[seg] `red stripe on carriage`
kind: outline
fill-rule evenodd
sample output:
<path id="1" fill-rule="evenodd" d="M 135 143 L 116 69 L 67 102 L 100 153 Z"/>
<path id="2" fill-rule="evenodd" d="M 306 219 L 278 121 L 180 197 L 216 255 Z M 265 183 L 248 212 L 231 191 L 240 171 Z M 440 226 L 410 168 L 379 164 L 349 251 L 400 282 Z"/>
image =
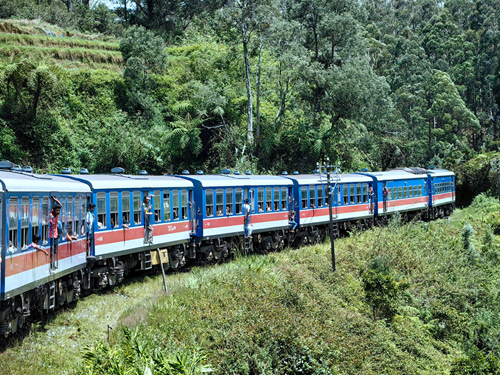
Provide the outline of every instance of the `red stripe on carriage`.
<path id="1" fill-rule="evenodd" d="M 452 192 L 447 192 L 449 193 L 445 193 L 434 195 L 433 196 L 433 202 L 443 199 L 450 198 L 454 197 Z"/>
<path id="2" fill-rule="evenodd" d="M 349 205 L 332 207 L 332 213 L 337 215 L 342 214 L 358 212 L 369 212 L 369 204 L 360 204 L 358 205 Z M 329 216 L 329 209 L 327 206 L 326 208 L 306 209 L 300 209 L 300 218 L 310 218 L 320 216 Z"/>
<path id="3" fill-rule="evenodd" d="M 387 200 L 387 208 L 396 207 L 413 204 L 417 204 L 428 203 L 428 197 L 426 196 L 424 197 L 414 197 L 402 199 L 391 200 Z M 379 201 L 378 204 L 379 209 L 383 209 L 383 201 Z"/>
<path id="4" fill-rule="evenodd" d="M 240 216 L 226 217 L 222 217 L 210 219 L 203 219 L 203 228 L 205 229 L 222 228 L 220 227 L 238 226 L 236 225 L 244 226 L 244 216 L 242 215 Z M 288 212 L 268 212 L 262 213 L 250 214 L 250 224 L 262 223 L 279 221 L 288 219 Z"/>
<path id="5" fill-rule="evenodd" d="M 129 241 L 131 240 L 144 238 L 144 226 L 136 226 L 128 229 L 122 228 L 111 229 L 111 230 L 95 233 L 95 244 L 96 246 Z M 153 225 L 154 231 L 154 236 L 178 233 L 185 232 L 189 232 L 191 227 L 191 222 L 186 220 L 176 222 L 159 224 Z"/>
<path id="6" fill-rule="evenodd" d="M 13 256 L 7 255 L 5 258 L 5 271 L 6 277 L 12 276 L 38 267 L 46 265 L 48 266 L 51 258 L 40 251 L 31 251 L 31 250 L 11 255 Z M 85 239 L 80 239 L 70 243 L 68 242 L 59 244 L 59 261 L 86 252 Z M 50 252 L 50 248 L 48 247 L 45 249 Z"/>

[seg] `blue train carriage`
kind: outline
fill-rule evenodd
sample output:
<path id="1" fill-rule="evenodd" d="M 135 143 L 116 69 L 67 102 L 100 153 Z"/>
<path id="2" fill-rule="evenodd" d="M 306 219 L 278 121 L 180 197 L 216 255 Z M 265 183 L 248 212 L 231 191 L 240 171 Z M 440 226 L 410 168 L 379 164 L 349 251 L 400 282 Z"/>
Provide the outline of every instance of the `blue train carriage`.
<path id="1" fill-rule="evenodd" d="M 378 216 L 390 215 L 396 212 L 406 212 L 410 214 L 421 212 L 426 216 L 429 206 L 428 183 L 427 170 L 422 168 L 400 168 L 383 172 L 367 172 L 362 174 L 372 177 L 376 185 L 376 200 L 375 215 Z M 387 192 L 384 197 L 384 186 Z"/>
<path id="2" fill-rule="evenodd" d="M 242 174 L 236 171 L 232 175 L 229 170 L 225 170 L 219 175 L 205 175 L 200 172 L 194 175 L 181 175 L 194 184 L 194 198 L 196 210 L 195 216 L 196 226 L 194 244 L 199 260 L 221 259 L 228 256 L 230 252 L 238 248 L 243 248 L 247 251 L 260 250 L 266 251 L 283 247 L 285 239 L 285 234 L 288 229 L 288 204 L 293 182 L 284 178 L 273 176 Z M 244 241 L 244 219 L 243 206 L 246 199 L 250 200 L 251 209 L 250 220 L 251 241 Z"/>
<path id="3" fill-rule="evenodd" d="M 113 170 L 115 174 L 97 174 L 65 175 L 66 177 L 86 184 L 92 190 L 92 201 L 96 204 L 93 230 L 94 234 L 92 243 L 89 249 L 89 267 L 92 271 L 89 275 L 89 281 L 93 289 L 101 288 L 120 282 L 127 273 L 133 270 L 149 270 L 162 264 L 163 267 L 176 269 L 185 265 L 187 249 L 190 239 L 192 225 L 191 216 L 192 184 L 183 179 L 169 176 L 129 175 L 119 168 Z M 149 197 L 147 204 L 145 197 Z"/>
<path id="4" fill-rule="evenodd" d="M 299 226 L 299 231 L 297 235 L 302 243 L 313 243 L 324 239 L 329 223 L 329 197 L 326 174 L 297 174 L 286 176 L 293 181 L 294 185 L 293 191 L 294 205 Z M 332 217 L 334 221 L 334 231 L 339 235 L 339 227 L 338 223 L 342 223 L 342 228 L 347 229 L 352 223 L 357 225 L 365 223 L 365 221 L 373 218 L 373 211 L 375 203 L 370 195 L 370 188 L 374 189 L 374 182 L 372 178 L 358 174 L 332 174 L 330 179 L 334 198 L 332 202 Z"/>
<path id="5" fill-rule="evenodd" d="M 0 336 L 6 336 L 15 332 L 29 314 L 42 314 L 59 306 L 72 301 L 78 297 L 81 291 L 83 275 L 86 264 L 86 233 L 81 231 L 81 224 L 84 220 L 86 201 L 90 194 L 90 190 L 86 185 L 55 176 L 33 174 L 31 169 L 12 168 L 12 163 L 0 162 L 0 226 L 1 230 L 0 243 L 1 247 L 0 280 Z M 57 254 L 52 252 L 49 245 L 49 230 L 50 212 L 54 203 L 50 196 L 55 197 L 63 204 L 59 218 L 61 232 Z M 31 243 L 40 236 L 39 245 L 42 251 Z"/>
<path id="6" fill-rule="evenodd" d="M 455 176 L 453 172 L 442 169 L 428 169 L 428 182 L 430 199 L 429 204 L 431 217 L 432 219 L 447 216 L 451 214 L 455 207 L 456 192 L 455 189 Z"/>

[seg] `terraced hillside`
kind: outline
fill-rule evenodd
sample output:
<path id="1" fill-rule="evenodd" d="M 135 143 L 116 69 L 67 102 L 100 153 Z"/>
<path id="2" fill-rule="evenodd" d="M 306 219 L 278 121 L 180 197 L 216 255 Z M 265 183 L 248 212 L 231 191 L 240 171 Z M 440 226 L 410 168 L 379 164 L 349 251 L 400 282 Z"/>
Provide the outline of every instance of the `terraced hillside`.
<path id="1" fill-rule="evenodd" d="M 15 57 L 21 55 L 27 55 L 47 61 L 57 63 L 67 68 L 79 68 L 83 67 L 118 71 L 122 69 L 122 58 L 117 40 L 108 40 L 104 36 L 79 34 L 60 29 L 56 26 L 42 23 L 37 21 L 26 21 L 0 20 L 0 61 L 10 61 Z"/>

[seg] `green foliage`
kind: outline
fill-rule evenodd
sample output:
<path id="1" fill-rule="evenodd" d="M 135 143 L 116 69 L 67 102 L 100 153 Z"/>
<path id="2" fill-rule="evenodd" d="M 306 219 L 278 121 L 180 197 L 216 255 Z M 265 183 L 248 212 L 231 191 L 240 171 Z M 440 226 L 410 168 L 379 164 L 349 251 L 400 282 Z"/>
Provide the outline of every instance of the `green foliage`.
<path id="1" fill-rule="evenodd" d="M 373 310 L 373 319 L 385 319 L 389 321 L 392 321 L 397 311 L 401 294 L 409 286 L 404 283 L 398 283 L 391 274 L 386 274 L 387 265 L 380 270 L 376 269 L 371 269 L 364 272 L 362 277 L 363 281 L 363 288 L 365 292 L 366 300 Z M 374 267 L 380 268 L 380 264 L 378 262 L 374 262 Z"/>
<path id="2" fill-rule="evenodd" d="M 191 352 L 185 351 L 169 356 L 166 352 L 155 345 L 159 344 L 143 337 L 139 329 L 130 330 L 124 326 L 122 339 L 118 344 L 112 347 L 105 343 L 99 340 L 92 346 L 84 348 L 83 355 L 85 362 L 85 370 L 81 371 L 82 374 L 108 375 L 119 375 L 132 373 L 154 375 L 197 375 L 212 372 L 211 367 L 205 364 L 206 356 L 198 350 Z"/>
<path id="3" fill-rule="evenodd" d="M 450 373 L 452 375 L 477 375 L 500 374 L 500 362 L 494 354 L 490 354 L 486 356 L 479 350 L 476 348 L 472 348 L 468 356 L 458 359 L 454 363 Z"/>

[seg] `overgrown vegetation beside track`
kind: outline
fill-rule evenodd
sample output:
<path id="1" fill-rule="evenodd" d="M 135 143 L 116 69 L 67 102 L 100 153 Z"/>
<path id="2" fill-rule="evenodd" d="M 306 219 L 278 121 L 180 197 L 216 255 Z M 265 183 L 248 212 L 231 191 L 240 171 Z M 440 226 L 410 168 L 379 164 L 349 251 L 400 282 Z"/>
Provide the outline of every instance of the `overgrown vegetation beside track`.
<path id="1" fill-rule="evenodd" d="M 237 373 L 242 374 L 379 374 L 383 373 L 426 374 L 485 374 L 498 372 L 498 338 L 500 334 L 500 242 L 496 233 L 500 233 L 499 200 L 480 195 L 469 208 L 456 211 L 449 219 L 430 222 L 414 222 L 404 225 L 396 218 L 386 227 L 355 233 L 336 242 L 337 272 L 331 272 L 330 245 L 324 244 L 260 256 L 241 257 L 227 264 L 193 269 L 188 273 L 168 275 L 169 295 L 160 294 L 161 278 L 148 279 L 143 285 L 132 283 L 104 296 L 93 296 L 79 303 L 75 309 L 61 314 L 48 327 L 47 333 L 35 332 L 22 344 L 5 352 L 0 363 L 0 373 L 40 373 L 44 363 L 52 363 L 53 373 L 70 372 L 103 374 L 119 373 L 112 363 L 144 372 L 147 366 L 152 374 L 159 373 L 160 365 L 185 361 L 200 371 L 209 367 L 217 374 Z M 83 315 L 84 309 L 88 313 L 98 313 L 92 324 L 102 329 L 93 330 Z M 109 348 L 105 332 L 106 323 L 113 327 Z M 48 354 L 46 358 L 29 354 L 43 351 Z M 107 320 L 103 309 L 116 318 Z M 68 342 L 74 346 L 67 355 Z M 368 289 L 366 280 L 375 280 Z"/>

